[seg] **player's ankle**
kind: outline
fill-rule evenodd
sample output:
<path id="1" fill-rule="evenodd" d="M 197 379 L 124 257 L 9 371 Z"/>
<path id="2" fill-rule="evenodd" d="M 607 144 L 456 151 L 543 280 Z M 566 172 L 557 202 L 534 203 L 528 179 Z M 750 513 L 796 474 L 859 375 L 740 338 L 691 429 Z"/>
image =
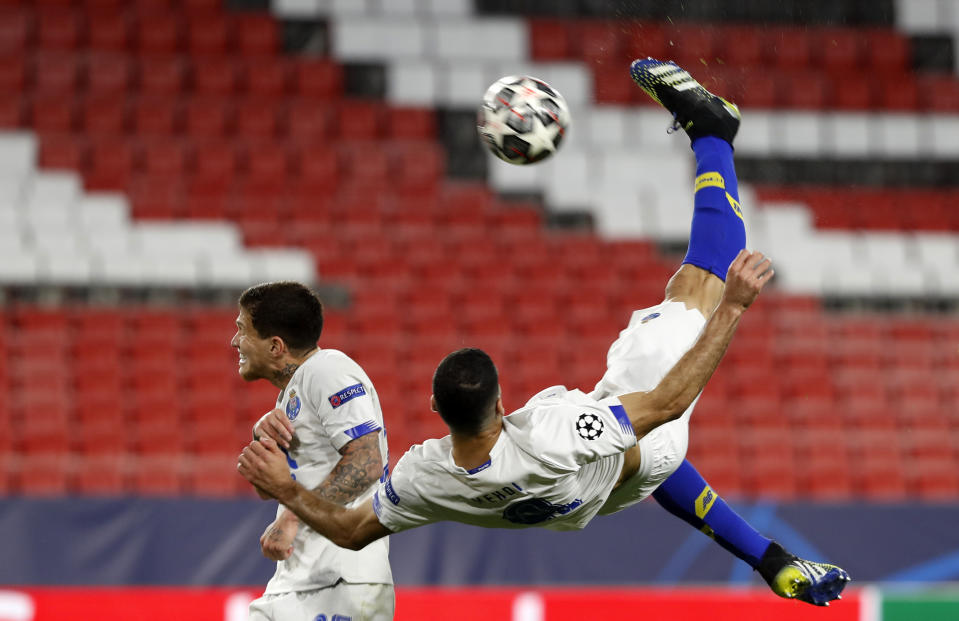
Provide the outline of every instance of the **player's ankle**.
<path id="1" fill-rule="evenodd" d="M 761 558 L 758 565 L 755 569 L 762 577 L 766 583 L 771 585 L 776 576 L 788 563 L 792 561 L 795 557 L 784 549 L 781 545 L 774 541 L 772 541 Z"/>

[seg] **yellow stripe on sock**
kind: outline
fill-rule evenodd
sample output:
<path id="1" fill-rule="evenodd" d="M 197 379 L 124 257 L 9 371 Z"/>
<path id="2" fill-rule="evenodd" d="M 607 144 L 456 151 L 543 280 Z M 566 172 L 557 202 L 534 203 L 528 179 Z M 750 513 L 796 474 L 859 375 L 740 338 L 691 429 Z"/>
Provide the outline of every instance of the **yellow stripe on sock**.
<path id="1" fill-rule="evenodd" d="M 717 187 L 725 190 L 725 182 L 723 176 L 717 172 L 708 172 L 697 176 L 695 182 L 694 193 L 699 191 L 701 189 L 709 187 Z"/>
<path id="2" fill-rule="evenodd" d="M 707 485 L 696 500 L 694 507 L 697 518 L 703 519 L 713 505 L 717 497 L 711 488 Z"/>
<path id="3" fill-rule="evenodd" d="M 726 197 L 731 207 L 735 213 L 740 219 L 744 221 L 743 214 L 741 208 L 741 204 L 733 197 L 727 192 Z"/>

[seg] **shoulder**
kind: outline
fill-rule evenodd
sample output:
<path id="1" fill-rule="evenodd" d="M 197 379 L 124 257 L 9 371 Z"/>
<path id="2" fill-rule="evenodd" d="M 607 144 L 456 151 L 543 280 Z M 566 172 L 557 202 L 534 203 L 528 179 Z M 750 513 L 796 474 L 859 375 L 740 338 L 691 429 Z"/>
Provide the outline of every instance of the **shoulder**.
<path id="1" fill-rule="evenodd" d="M 405 452 L 395 466 L 394 471 L 402 471 L 408 476 L 413 476 L 417 473 L 434 472 L 444 469 L 444 464 L 448 463 L 451 444 L 449 436 L 441 439 L 429 439 L 420 444 L 414 444 Z"/>

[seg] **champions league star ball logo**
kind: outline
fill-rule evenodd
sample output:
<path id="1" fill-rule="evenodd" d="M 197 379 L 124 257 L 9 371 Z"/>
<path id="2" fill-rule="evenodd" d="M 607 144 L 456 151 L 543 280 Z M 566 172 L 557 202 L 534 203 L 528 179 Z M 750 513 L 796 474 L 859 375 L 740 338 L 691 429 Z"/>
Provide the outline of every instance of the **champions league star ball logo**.
<path id="1" fill-rule="evenodd" d="M 576 423 L 576 428 L 578 433 L 583 439 L 590 440 L 594 440 L 601 436 L 604 430 L 604 423 L 599 417 L 593 414 L 583 413 L 579 417 Z"/>

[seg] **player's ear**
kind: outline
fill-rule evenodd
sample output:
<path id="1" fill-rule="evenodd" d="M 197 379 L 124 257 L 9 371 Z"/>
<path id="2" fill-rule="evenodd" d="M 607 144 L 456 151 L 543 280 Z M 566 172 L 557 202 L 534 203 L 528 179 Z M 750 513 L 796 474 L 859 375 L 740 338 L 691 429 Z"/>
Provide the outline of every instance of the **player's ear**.
<path id="1" fill-rule="evenodd" d="M 286 346 L 284 342 L 281 338 L 277 336 L 273 336 L 270 340 L 270 352 L 272 356 L 278 357 L 283 354 L 286 350 Z"/>
<path id="2" fill-rule="evenodd" d="M 430 400 L 430 404 L 431 410 L 438 413 L 439 412 L 436 400 L 434 395 L 431 394 Z"/>
<path id="3" fill-rule="evenodd" d="M 505 410 L 502 399 L 501 394 L 497 399 L 495 407 L 497 415 L 501 416 L 505 416 Z"/>

